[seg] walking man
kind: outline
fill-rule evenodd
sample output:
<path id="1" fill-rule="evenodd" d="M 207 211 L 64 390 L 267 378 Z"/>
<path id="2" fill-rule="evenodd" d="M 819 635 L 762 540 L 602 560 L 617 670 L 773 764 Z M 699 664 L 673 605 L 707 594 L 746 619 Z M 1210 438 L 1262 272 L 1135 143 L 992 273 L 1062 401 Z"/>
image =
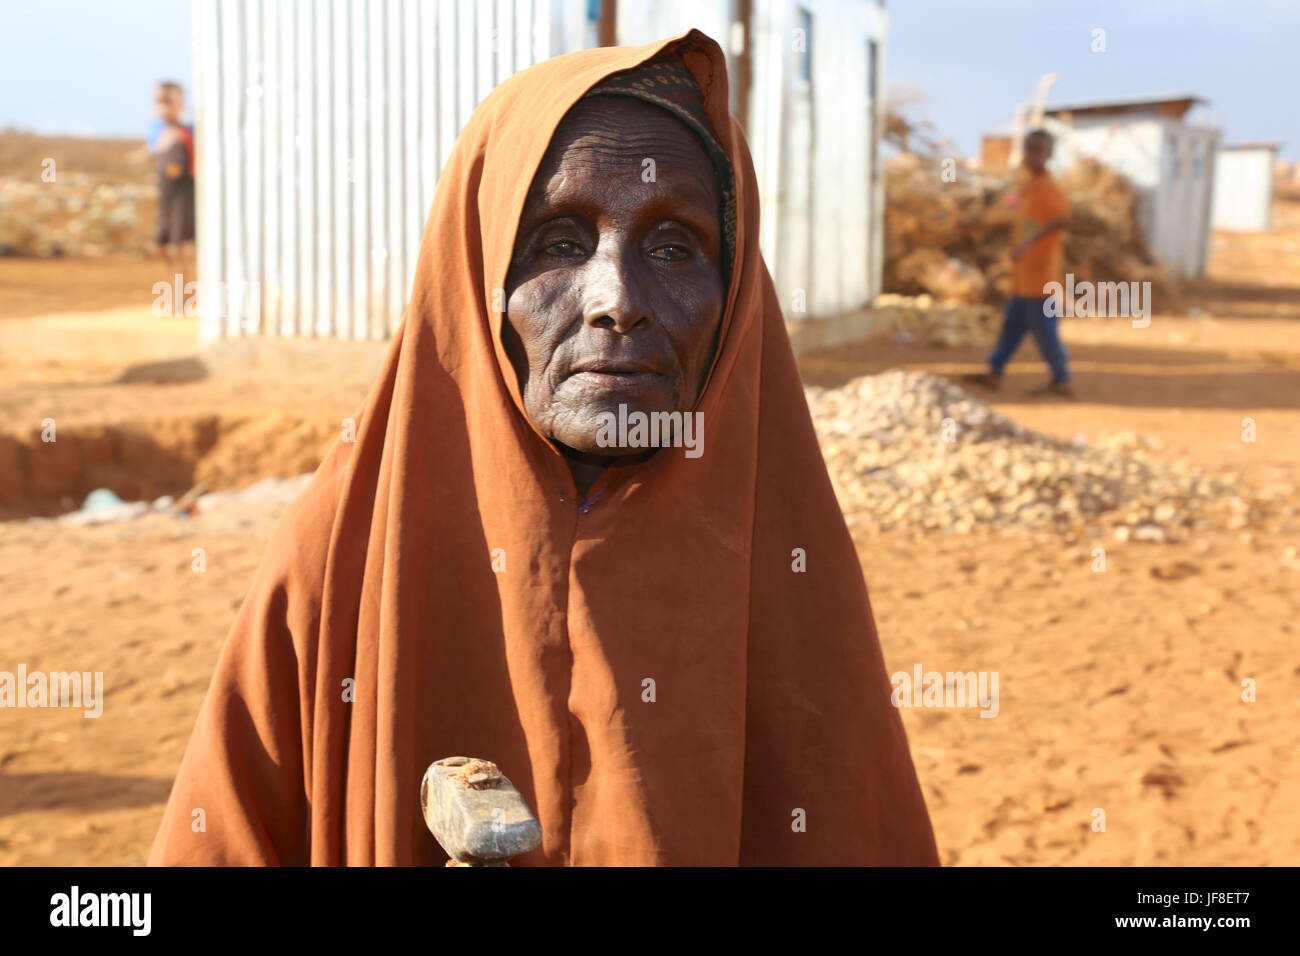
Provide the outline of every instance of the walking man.
<path id="1" fill-rule="evenodd" d="M 963 376 L 965 381 L 993 389 L 999 388 L 1004 369 L 1028 333 L 1032 333 L 1040 353 L 1051 370 L 1051 381 L 1032 393 L 1073 396 L 1067 354 L 1059 335 L 1057 314 L 1048 314 L 1046 285 L 1063 280 L 1063 235 L 1070 213 L 1068 200 L 1046 168 L 1053 144 L 1050 134 L 1040 129 L 1028 133 L 1023 143 L 1023 174 L 1016 200 L 1016 243 L 1013 247 L 1012 297 L 1008 303 L 998 341 L 988 360 L 989 372 Z"/>

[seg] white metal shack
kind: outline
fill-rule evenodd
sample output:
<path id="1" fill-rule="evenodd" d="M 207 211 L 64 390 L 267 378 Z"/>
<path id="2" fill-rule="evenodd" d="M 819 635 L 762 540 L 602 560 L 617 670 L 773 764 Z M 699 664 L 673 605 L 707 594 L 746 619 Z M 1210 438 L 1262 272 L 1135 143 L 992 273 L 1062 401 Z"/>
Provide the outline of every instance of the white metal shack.
<path id="1" fill-rule="evenodd" d="M 1202 276 L 1207 264 L 1215 158 L 1219 136 L 1217 129 L 1184 122 L 1188 109 L 1204 100 L 1190 93 L 1171 93 L 1047 105 L 1043 124 L 1057 139 L 1051 166 L 1064 170 L 1082 156 L 1093 157 L 1127 176 L 1142 194 L 1145 235 L 1156 253 L 1177 273 L 1184 276 Z"/>
<path id="2" fill-rule="evenodd" d="M 1214 228 L 1236 231 L 1257 232 L 1266 230 L 1270 227 L 1273 192 L 1275 155 L 1281 144 L 1275 140 L 1234 144 L 1222 146 L 1217 153 L 1212 211 L 1212 224 Z"/>
<path id="3" fill-rule="evenodd" d="M 437 177 L 458 133 L 479 101 L 504 78 L 543 59 L 600 43 L 643 44 L 699 27 L 728 51 L 733 113 L 743 122 L 760 180 L 762 247 L 789 319 L 835 314 L 863 306 L 880 292 L 884 190 L 877 166 L 886 14 L 881 4 L 863 0 L 666 0 L 653 3 L 592 0 L 194 0 L 196 150 L 198 154 L 198 258 L 205 291 L 219 283 L 229 294 L 205 298 L 201 306 L 203 340 L 266 335 L 359 339 L 389 337 L 403 314 Z"/>

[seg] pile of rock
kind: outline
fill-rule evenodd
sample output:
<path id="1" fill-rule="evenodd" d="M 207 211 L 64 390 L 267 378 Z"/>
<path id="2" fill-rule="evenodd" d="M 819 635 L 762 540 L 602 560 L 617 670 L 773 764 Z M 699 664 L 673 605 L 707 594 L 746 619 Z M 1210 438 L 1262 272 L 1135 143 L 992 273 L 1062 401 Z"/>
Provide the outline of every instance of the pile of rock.
<path id="1" fill-rule="evenodd" d="M 830 474 L 845 513 L 884 529 L 909 526 L 963 534 L 989 529 L 1015 534 L 1049 531 L 1077 536 L 1109 527 L 1118 539 L 1161 541 L 1175 539 L 1185 530 L 1205 527 L 1215 515 L 1243 520 L 1248 507 L 1235 489 L 1185 467 L 1155 463 L 1147 452 L 1155 444 L 1132 435 L 1107 436 L 1100 445 L 1089 444 L 1081 435 L 1071 442 L 1032 432 L 1001 415 L 950 382 L 927 372 L 893 370 L 859 378 L 833 389 L 812 387 L 805 390 Z"/>

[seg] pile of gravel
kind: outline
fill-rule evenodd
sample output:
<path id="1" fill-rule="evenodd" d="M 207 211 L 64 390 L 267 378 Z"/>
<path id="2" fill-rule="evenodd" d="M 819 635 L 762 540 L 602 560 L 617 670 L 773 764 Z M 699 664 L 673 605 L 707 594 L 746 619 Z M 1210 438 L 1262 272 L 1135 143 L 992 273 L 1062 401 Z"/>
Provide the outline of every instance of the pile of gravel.
<path id="1" fill-rule="evenodd" d="M 1012 534 L 1045 531 L 1079 533 L 1110 526 L 1118 539 L 1161 541 L 1177 538 L 1182 530 L 1205 527 L 1211 513 L 1230 512 L 1242 523 L 1247 506 L 1234 489 L 1186 467 L 1153 462 L 1146 452 L 1156 444 L 1128 433 L 1104 437 L 1101 446 L 1089 444 L 1082 436 L 1067 441 L 1033 432 L 999 414 L 952 383 L 927 372 L 891 370 L 882 374 L 860 377 L 834 389 L 811 387 L 805 390 L 830 473 L 844 513 L 868 520 L 882 529 L 910 526 L 964 534 L 990 528 Z"/>

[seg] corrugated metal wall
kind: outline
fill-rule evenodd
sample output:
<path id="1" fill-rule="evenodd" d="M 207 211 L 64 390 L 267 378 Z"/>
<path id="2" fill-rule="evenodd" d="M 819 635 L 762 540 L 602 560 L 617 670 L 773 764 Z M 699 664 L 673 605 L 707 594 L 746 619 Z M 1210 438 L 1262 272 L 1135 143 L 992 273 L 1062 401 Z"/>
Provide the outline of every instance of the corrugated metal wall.
<path id="1" fill-rule="evenodd" d="M 245 335 L 316 336 L 356 339 L 388 337 L 401 318 L 437 176 L 462 126 L 480 100 L 507 75 L 580 43 L 585 3 L 530 0 L 194 0 L 196 137 L 200 162 L 198 229 L 199 268 L 205 294 L 225 290 L 202 300 L 202 340 Z"/>
<path id="2" fill-rule="evenodd" d="M 789 321 L 833 315 L 864 307 L 880 292 L 883 259 L 883 185 L 874 167 L 876 139 L 883 112 L 879 90 L 888 17 L 879 4 L 860 0 L 752 0 L 749 35 L 737 37 L 731 25 L 740 11 L 735 0 L 656 0 L 652 3 L 625 0 L 618 4 L 618 42 L 626 44 L 646 43 L 696 27 L 714 37 L 727 50 L 733 92 L 738 80 L 737 61 L 742 43 L 751 61 L 753 81 L 746 134 L 761 184 L 761 246 Z M 800 50 L 807 52 L 810 77 L 800 77 Z M 812 37 L 796 37 L 796 29 L 811 28 Z"/>
<path id="3" fill-rule="evenodd" d="M 471 111 L 498 82 L 537 61 L 594 44 L 597 4 L 588 0 L 195 0 L 196 134 L 199 157 L 198 266 L 206 294 L 201 306 L 201 340 L 261 335 L 362 339 L 389 337 L 402 316 L 438 174 Z M 754 75 L 748 133 L 760 182 L 763 250 L 790 320 L 854 310 L 867 304 L 880 290 L 883 193 L 873 166 L 880 111 L 869 69 L 879 74 L 887 18 L 878 5 L 856 0 L 755 0 L 746 46 Z M 742 48 L 730 24 L 738 12 L 735 0 L 678 0 L 645 6 L 626 0 L 618 6 L 618 42 L 647 43 L 703 25 L 736 57 Z M 811 77 L 797 81 L 794 33 L 801 8 L 811 16 Z M 806 122 L 791 121 L 799 107 Z"/>
<path id="4" fill-rule="evenodd" d="M 882 291 L 884 185 L 878 169 L 878 138 L 884 115 L 881 93 L 888 14 L 877 4 L 853 0 L 754 0 L 749 46 L 754 77 L 747 134 L 761 186 L 760 242 L 789 321 L 840 314 L 864 307 Z M 800 77 L 802 48 L 810 58 L 808 78 Z M 806 24 L 813 33 L 796 44 L 795 31 Z"/>

